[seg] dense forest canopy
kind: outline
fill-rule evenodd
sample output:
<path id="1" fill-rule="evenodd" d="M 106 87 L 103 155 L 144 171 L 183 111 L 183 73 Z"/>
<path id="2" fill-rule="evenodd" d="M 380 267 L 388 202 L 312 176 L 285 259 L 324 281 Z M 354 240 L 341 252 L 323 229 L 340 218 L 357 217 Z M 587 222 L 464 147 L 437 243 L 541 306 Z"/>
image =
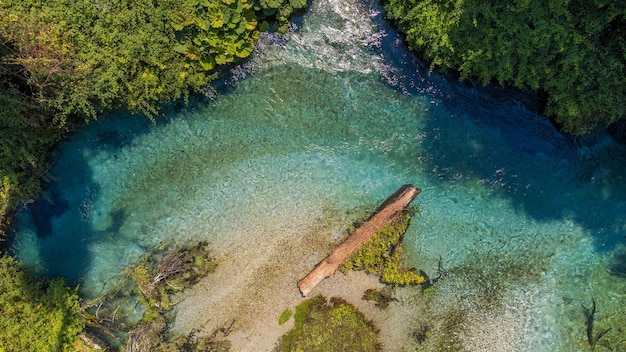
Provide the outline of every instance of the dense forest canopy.
<path id="1" fill-rule="evenodd" d="M 609 124 L 626 116 L 626 2 L 619 0 L 519 0 L 512 1 L 482 0 L 385 0 L 386 16 L 396 22 L 400 30 L 404 32 L 410 48 L 419 52 L 436 68 L 457 71 L 462 79 L 479 81 L 485 84 L 493 82 L 542 93 L 546 97 L 545 114 L 555 119 L 566 132 L 580 135 L 600 124 Z"/>
<path id="2" fill-rule="evenodd" d="M 150 115 L 155 113 L 159 103 L 184 96 L 191 91 L 202 89 L 213 77 L 212 69 L 218 64 L 225 64 L 250 55 L 260 30 L 270 30 L 270 21 L 284 32 L 288 27 L 288 19 L 294 9 L 306 5 L 300 0 L 181 0 L 150 1 L 144 0 L 73 1 L 57 0 L 7 0 L 0 3 L 1 26 L 0 32 L 5 48 L 2 64 L 19 66 L 20 79 L 30 87 L 34 98 L 55 111 L 58 121 L 73 113 L 92 117 L 108 109 L 124 106 L 133 111 Z"/>

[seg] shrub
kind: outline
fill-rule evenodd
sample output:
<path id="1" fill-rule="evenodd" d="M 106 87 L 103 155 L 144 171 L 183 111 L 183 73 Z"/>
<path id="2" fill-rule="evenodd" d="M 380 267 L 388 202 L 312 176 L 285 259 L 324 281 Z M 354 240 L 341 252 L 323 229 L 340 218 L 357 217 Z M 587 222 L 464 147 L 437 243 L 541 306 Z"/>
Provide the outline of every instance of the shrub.
<path id="1" fill-rule="evenodd" d="M 82 332 L 84 325 L 84 320 L 81 315 L 80 303 L 77 290 L 67 287 L 62 279 L 47 280 L 36 278 L 21 270 L 18 262 L 10 256 L 0 257 L 0 332 L 0 351 L 73 351 L 78 335 Z"/>
<path id="2" fill-rule="evenodd" d="M 372 322 L 365 319 L 364 315 L 342 299 L 334 297 L 328 302 L 324 296 L 317 296 L 306 300 L 296 307 L 295 324 L 291 331 L 281 339 L 281 346 L 283 351 L 296 351 L 319 352 L 338 351 L 380 351 L 381 345 L 377 335 L 377 331 Z"/>
<path id="3" fill-rule="evenodd" d="M 582 134 L 600 124 L 609 124 L 626 116 L 626 55 L 626 2 L 614 0 L 561 0 L 553 1 L 531 0 L 510 2 L 475 0 L 460 1 L 452 0 L 386 0 L 385 8 L 389 18 L 394 20 L 406 37 L 409 47 L 423 55 L 434 67 L 459 73 L 462 79 L 479 81 L 484 84 L 497 83 L 525 90 L 532 90 L 546 96 L 544 112 L 558 122 L 567 133 Z"/>

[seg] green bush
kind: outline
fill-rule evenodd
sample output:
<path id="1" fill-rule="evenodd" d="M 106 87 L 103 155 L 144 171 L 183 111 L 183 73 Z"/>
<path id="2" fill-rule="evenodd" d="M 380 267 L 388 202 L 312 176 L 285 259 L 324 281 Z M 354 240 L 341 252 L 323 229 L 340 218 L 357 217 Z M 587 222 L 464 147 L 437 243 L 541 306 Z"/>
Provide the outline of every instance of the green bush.
<path id="1" fill-rule="evenodd" d="M 486 0 L 385 0 L 385 8 L 389 18 L 395 21 L 405 35 L 410 48 L 419 52 L 436 68 L 458 71 L 462 79 L 480 81 L 485 84 L 494 82 L 540 93 L 546 96 L 545 113 L 556 120 L 567 133 L 582 134 L 601 124 L 609 124 L 626 116 L 626 30 L 626 2 L 615 0 L 556 0 L 552 1 L 532 0 L 508 1 Z"/>
<path id="2" fill-rule="evenodd" d="M 49 164 L 46 159 L 48 151 L 61 137 L 63 130 L 56 127 L 47 125 L 43 113 L 35 103 L 24 98 L 17 88 L 2 75 L 2 65 L 0 64 L 0 124 L 0 236 L 6 224 L 5 217 L 10 210 L 19 207 L 24 200 L 37 196 L 40 191 L 40 179 L 47 171 Z M 6 71 L 7 75 L 14 73 L 11 71 Z"/>
<path id="3" fill-rule="evenodd" d="M 59 279 L 48 281 L 33 277 L 20 270 L 19 263 L 11 257 L 6 256 L 0 258 L 0 332 L 0 351 L 73 351 L 79 333 L 83 330 L 84 320 L 80 314 L 80 304 L 76 289 L 69 288 Z"/>
<path id="4" fill-rule="evenodd" d="M 324 296 L 317 296 L 302 302 L 296 307 L 295 324 L 291 331 L 281 338 L 281 346 L 283 351 L 305 351 L 309 352 L 346 351 L 379 351 L 381 347 L 376 330 L 371 321 L 366 320 L 362 314 L 342 299 L 334 297 L 328 302 Z"/>

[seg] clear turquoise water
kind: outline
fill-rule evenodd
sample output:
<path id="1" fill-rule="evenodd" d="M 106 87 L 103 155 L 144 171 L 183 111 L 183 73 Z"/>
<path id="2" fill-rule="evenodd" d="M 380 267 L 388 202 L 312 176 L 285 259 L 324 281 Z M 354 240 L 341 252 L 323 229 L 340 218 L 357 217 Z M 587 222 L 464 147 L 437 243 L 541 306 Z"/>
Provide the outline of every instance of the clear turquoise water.
<path id="1" fill-rule="evenodd" d="M 420 346 L 421 350 L 522 351 L 574 351 L 587 349 L 583 308 L 594 298 L 598 304 L 596 331 L 611 327 L 597 349 L 626 346 L 622 331 L 626 323 L 626 279 L 614 273 L 625 265 L 626 187 L 623 182 L 624 148 L 603 135 L 587 141 L 569 139 L 526 107 L 533 104 L 524 96 L 505 91 L 469 88 L 431 73 L 407 53 L 400 40 L 382 24 L 379 8 L 357 2 L 325 0 L 316 2 L 297 28 L 285 37 L 265 36 L 253 60 L 233 69 L 216 98 L 180 109 L 166 108 L 155 125 L 137 116 L 105 116 L 78 132 L 55 152 L 54 176 L 42 200 L 19 214 L 11 247 L 25 265 L 49 276 L 62 276 L 79 286 L 84 297 L 96 297 L 118 283 L 124 268 L 159 243 L 204 240 L 235 245 L 239 241 L 252 240 L 260 228 L 295 228 L 333 210 L 337 221 L 350 225 L 360 213 L 354 209 L 373 209 L 402 184 L 412 183 L 423 190 L 417 201 L 420 211 L 405 238 L 406 263 L 436 277 L 441 266 L 444 273 L 432 293 L 417 302 L 404 302 L 422 313 L 409 324 L 428 328 L 432 337 Z"/>

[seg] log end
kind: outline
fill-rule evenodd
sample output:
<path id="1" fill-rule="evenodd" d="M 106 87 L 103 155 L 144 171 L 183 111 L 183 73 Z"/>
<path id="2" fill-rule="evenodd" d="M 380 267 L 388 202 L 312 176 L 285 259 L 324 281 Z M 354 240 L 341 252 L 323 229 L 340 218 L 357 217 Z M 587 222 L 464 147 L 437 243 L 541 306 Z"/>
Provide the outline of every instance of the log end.
<path id="1" fill-rule="evenodd" d="M 304 279 L 298 282 L 298 287 L 302 296 L 305 297 L 309 294 L 312 288 L 309 284 L 308 286 L 305 281 L 304 283 Z"/>
<path id="2" fill-rule="evenodd" d="M 301 293 L 303 297 L 306 297 L 314 287 L 326 278 L 334 274 L 338 267 L 338 265 L 334 265 L 330 263 L 325 259 L 319 263 L 310 273 L 298 282 L 298 286 Z"/>

